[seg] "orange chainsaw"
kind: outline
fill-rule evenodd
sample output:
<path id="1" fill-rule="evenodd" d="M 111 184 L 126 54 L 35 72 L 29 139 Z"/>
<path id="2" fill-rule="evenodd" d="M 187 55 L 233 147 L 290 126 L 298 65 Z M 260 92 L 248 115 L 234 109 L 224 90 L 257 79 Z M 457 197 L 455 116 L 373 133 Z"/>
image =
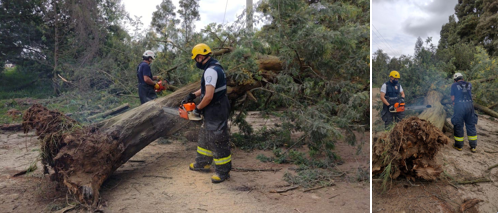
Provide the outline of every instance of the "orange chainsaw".
<path id="1" fill-rule="evenodd" d="M 168 113 L 177 115 L 177 114 L 182 118 L 193 121 L 198 121 L 202 120 L 202 117 L 198 116 L 195 115 L 194 112 L 193 112 L 196 107 L 195 103 L 193 102 L 186 102 L 182 101 L 182 102 L 178 109 L 176 109 L 164 107 L 163 110 Z"/>
<path id="2" fill-rule="evenodd" d="M 433 106 L 429 105 L 425 105 L 427 106 L 422 105 L 418 106 L 410 106 L 406 108 L 405 103 L 396 103 L 393 105 L 394 109 L 394 110 L 389 111 L 392 113 L 404 112 L 406 110 L 418 110 L 430 108 Z"/>

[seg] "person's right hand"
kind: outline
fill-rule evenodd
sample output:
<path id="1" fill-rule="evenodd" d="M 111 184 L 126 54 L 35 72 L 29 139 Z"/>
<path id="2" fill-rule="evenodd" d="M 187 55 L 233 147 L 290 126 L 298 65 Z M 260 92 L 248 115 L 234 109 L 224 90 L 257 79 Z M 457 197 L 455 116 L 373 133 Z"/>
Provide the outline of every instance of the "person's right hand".
<path id="1" fill-rule="evenodd" d="M 192 102 L 196 97 L 197 96 L 192 93 L 190 93 L 184 98 L 184 102 Z"/>
<path id="2" fill-rule="evenodd" d="M 161 87 L 160 86 L 157 82 L 154 86 L 154 89 L 157 90 Z"/>
<path id="3" fill-rule="evenodd" d="M 391 106 L 390 104 L 389 109 L 390 112 L 395 111 L 395 108 L 392 104 Z"/>

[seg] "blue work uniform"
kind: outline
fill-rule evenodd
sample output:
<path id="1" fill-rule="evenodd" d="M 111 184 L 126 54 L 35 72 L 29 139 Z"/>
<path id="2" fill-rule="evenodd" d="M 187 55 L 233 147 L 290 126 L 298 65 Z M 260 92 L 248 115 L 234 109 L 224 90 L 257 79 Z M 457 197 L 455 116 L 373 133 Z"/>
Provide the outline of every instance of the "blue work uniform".
<path id="1" fill-rule="evenodd" d="M 230 105 L 227 95 L 227 91 L 226 76 L 223 68 L 217 60 L 210 58 L 204 65 L 203 77 L 201 81 L 201 99 L 205 96 L 207 80 L 211 82 L 211 77 L 205 75 L 208 70 L 212 73 L 216 72 L 217 78 L 213 97 L 210 103 L 201 110 L 203 115 L 203 128 L 201 128 L 199 135 L 196 162 L 195 164 L 197 167 L 209 165 L 214 161 L 215 163 L 215 170 L 218 175 L 224 176 L 228 176 L 231 169 L 231 154 L 229 141 L 228 124 Z"/>
<path id="2" fill-rule="evenodd" d="M 144 78 L 144 76 L 148 76 L 152 79 L 153 77 L 150 66 L 145 62 L 141 62 L 137 68 L 138 88 L 139 96 L 141 104 L 157 98 L 156 92 L 154 90 L 154 86 L 149 84 L 145 83 Z"/>
<path id="3" fill-rule="evenodd" d="M 390 105 L 394 105 L 396 103 L 400 102 L 400 98 L 401 87 L 400 83 L 397 82 L 396 84 L 389 81 L 388 80 L 385 84 L 386 87 L 385 98 L 388 102 Z M 383 103 L 383 109 L 381 113 L 382 120 L 385 122 L 385 128 L 388 128 L 393 121 L 394 116 L 395 117 L 395 121 L 398 122 L 404 118 L 404 112 L 399 112 L 393 113 L 389 111 L 389 106 Z"/>
<path id="4" fill-rule="evenodd" d="M 466 125 L 466 130 L 468 137 L 469 144 L 471 148 L 476 148 L 477 144 L 477 134 L 475 125 L 477 125 L 478 117 L 474 110 L 472 96 L 471 97 L 472 84 L 468 82 L 462 81 L 458 81 L 451 86 L 451 96 L 454 96 L 454 113 L 452 117 L 451 122 L 454 126 L 454 132 L 455 146 L 461 149 L 464 145 L 464 125 Z"/>

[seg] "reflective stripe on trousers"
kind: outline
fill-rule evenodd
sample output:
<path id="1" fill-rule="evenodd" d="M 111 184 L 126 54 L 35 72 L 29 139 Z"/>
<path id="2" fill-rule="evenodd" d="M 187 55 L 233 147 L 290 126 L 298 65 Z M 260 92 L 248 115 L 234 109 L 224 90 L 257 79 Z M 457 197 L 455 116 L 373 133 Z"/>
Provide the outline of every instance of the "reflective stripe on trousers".
<path id="1" fill-rule="evenodd" d="M 213 155 L 212 151 L 205 149 L 199 146 L 197 148 L 197 152 L 202 155 L 210 157 L 214 156 Z"/>
<path id="2" fill-rule="evenodd" d="M 226 157 L 218 159 L 214 159 L 215 164 L 217 165 L 221 165 L 229 163 L 231 160 L 231 155 L 227 156 L 229 157 Z"/>

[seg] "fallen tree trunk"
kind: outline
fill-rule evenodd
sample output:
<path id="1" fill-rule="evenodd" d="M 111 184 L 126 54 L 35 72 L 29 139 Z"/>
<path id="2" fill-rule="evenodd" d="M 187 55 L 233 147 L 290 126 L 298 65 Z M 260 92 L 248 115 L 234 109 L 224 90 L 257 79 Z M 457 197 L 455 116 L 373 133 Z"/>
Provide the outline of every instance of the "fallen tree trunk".
<path id="1" fill-rule="evenodd" d="M 118 113 L 124 110 L 129 108 L 129 105 L 130 104 L 126 103 L 122 105 L 107 111 L 89 117 L 86 119 L 91 120 L 97 119 L 103 117 L 104 117 Z"/>
<path id="2" fill-rule="evenodd" d="M 115 117 L 87 127 L 80 126 L 76 121 L 57 111 L 51 111 L 40 105 L 35 104 L 24 114 L 23 125 L 25 132 L 34 129 L 42 142 L 43 164 L 49 166 L 54 169 L 56 179 L 63 184 L 83 203 L 92 204 L 94 207 L 98 205 L 100 188 L 102 184 L 114 171 L 142 149 L 156 139 L 163 136 L 169 137 L 183 128 L 190 123 L 196 123 L 181 118 L 176 114 L 165 112 L 162 107 L 170 107 L 177 108 L 182 99 L 189 93 L 197 90 L 200 85 L 199 81 L 186 86 L 167 96 L 150 101 L 140 106 Z M 232 92 L 243 91 L 236 87 L 232 87 Z M 246 89 L 250 86 L 241 86 Z"/>
<path id="3" fill-rule="evenodd" d="M 36 129 L 37 134 L 42 142 L 43 164 L 54 169 L 55 173 L 53 177 L 66 186 L 72 194 L 76 195 L 80 202 L 90 204 L 94 207 L 98 205 L 100 188 L 103 182 L 119 167 L 134 155 L 159 137 L 168 137 L 182 129 L 189 123 L 198 123 L 185 120 L 162 109 L 166 107 L 178 108 L 181 101 L 188 94 L 200 88 L 200 81 L 187 85 L 166 96 L 150 101 L 122 114 L 84 128 L 74 120 L 59 112 L 49 110 L 40 105 L 34 105 L 26 113 L 23 118 L 23 126 L 26 133 L 31 129 Z M 264 86 L 265 81 L 262 82 L 252 79 L 240 85 L 229 79 L 227 92 L 229 99 L 236 99 L 244 95 L 252 89 Z M 262 57 L 262 75 L 270 82 L 275 75 L 273 71 L 268 71 L 271 69 L 282 68 L 281 63 L 277 57 Z"/>
<path id="4" fill-rule="evenodd" d="M 56 179 L 63 184 L 83 203 L 91 204 L 95 207 L 98 203 L 100 186 L 115 170 L 148 144 L 161 136 L 169 136 L 183 128 L 190 121 L 182 119 L 177 115 L 168 114 L 161 108 L 165 106 L 177 107 L 181 99 L 200 85 L 191 84 L 168 96 L 148 102 L 136 108 L 98 124 L 88 127 L 82 127 L 75 121 L 59 112 L 49 110 L 40 105 L 34 105 L 26 113 L 23 118 L 23 126 L 26 132 L 31 129 L 36 129 L 36 133 L 42 142 L 43 164 L 49 166 L 54 169 Z"/>
<path id="5" fill-rule="evenodd" d="M 498 113 L 484 106 L 478 104 L 474 102 L 473 104 L 474 108 L 475 108 L 487 114 L 496 118 L 498 118 Z"/>

